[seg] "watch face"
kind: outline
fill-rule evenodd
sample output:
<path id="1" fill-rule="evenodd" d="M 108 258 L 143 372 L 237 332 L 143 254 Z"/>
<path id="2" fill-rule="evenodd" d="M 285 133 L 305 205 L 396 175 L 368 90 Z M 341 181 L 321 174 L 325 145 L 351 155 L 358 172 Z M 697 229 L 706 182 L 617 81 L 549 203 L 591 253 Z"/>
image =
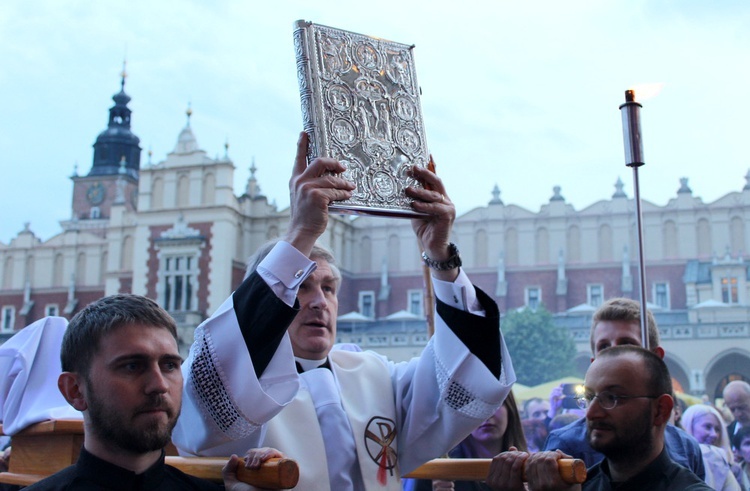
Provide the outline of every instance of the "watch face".
<path id="1" fill-rule="evenodd" d="M 90 186 L 87 191 L 86 196 L 89 202 L 93 205 L 98 205 L 103 202 L 106 194 L 106 190 L 102 184 L 99 182 Z"/>

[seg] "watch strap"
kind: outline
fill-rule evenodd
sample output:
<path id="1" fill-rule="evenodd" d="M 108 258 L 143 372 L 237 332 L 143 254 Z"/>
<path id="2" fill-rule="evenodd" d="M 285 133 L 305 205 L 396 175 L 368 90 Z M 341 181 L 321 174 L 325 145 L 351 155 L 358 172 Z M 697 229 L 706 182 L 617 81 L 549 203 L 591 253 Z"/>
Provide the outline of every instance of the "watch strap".
<path id="1" fill-rule="evenodd" d="M 454 243 L 450 243 L 449 246 L 450 256 L 447 260 L 441 261 L 435 261 L 428 256 L 424 250 L 422 253 L 422 259 L 425 265 L 435 270 L 442 271 L 451 270 L 462 266 L 462 261 L 458 249 Z"/>

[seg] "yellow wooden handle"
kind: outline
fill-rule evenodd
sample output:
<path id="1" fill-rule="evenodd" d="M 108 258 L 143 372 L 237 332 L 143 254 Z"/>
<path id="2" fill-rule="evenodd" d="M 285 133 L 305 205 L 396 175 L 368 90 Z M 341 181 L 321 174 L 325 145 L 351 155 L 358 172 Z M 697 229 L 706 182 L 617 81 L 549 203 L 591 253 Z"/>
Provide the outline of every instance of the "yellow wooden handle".
<path id="1" fill-rule="evenodd" d="M 467 481 L 483 481 L 487 478 L 492 459 L 434 459 L 424 464 L 404 477 L 423 479 L 436 479 L 450 481 L 462 480 Z M 558 466 L 561 478 L 567 483 L 572 484 L 583 483 L 586 478 L 586 465 L 581 459 L 559 459 Z"/>
<path id="2" fill-rule="evenodd" d="M 257 487 L 268 489 L 290 489 L 297 485 L 299 478 L 299 468 L 297 462 L 291 459 L 281 458 L 272 458 L 267 461 L 257 470 L 246 469 L 243 465 L 238 466 L 237 473 L 238 480 Z M 166 457 L 166 463 L 178 468 L 188 474 L 201 478 L 217 482 L 222 482 L 221 469 L 229 459 L 228 457 L 171 457 Z"/>

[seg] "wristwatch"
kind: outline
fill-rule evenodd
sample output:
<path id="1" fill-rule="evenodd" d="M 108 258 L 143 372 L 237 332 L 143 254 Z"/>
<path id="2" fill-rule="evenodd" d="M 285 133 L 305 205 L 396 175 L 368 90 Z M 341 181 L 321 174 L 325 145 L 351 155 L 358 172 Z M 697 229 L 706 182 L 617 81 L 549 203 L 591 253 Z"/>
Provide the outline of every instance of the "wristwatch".
<path id="1" fill-rule="evenodd" d="M 444 261 L 436 261 L 432 259 L 423 251 L 422 253 L 422 257 L 424 264 L 433 269 L 440 271 L 444 271 L 451 270 L 455 268 L 461 267 L 462 263 L 457 246 L 453 243 L 449 243 L 450 257 Z"/>

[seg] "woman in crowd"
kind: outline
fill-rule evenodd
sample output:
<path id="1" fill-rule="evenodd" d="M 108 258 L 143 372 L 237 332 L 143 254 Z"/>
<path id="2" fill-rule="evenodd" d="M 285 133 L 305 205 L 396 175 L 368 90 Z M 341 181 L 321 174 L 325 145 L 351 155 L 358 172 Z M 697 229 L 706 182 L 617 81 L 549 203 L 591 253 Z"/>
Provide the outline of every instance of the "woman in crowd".
<path id="1" fill-rule="evenodd" d="M 735 457 L 738 463 L 740 461 L 740 468 L 742 472 L 740 476 L 740 483 L 746 490 L 750 490 L 750 427 L 746 426 L 739 429 L 734 435 L 732 440 L 735 450 Z"/>
<path id="2" fill-rule="evenodd" d="M 482 458 L 491 459 L 496 455 L 513 447 L 522 451 L 528 451 L 515 398 L 511 392 L 496 413 L 488 419 L 453 449 L 449 453 L 449 458 Z M 462 481 L 417 480 L 411 489 L 418 491 L 443 490 L 466 491 L 482 491 L 491 489 L 482 482 Z"/>
<path id="3" fill-rule="evenodd" d="M 728 434 L 722 418 L 718 410 L 707 404 L 696 404 L 687 408 L 682 415 L 681 422 L 683 429 L 694 437 L 699 442 L 702 452 L 706 473 L 706 483 L 715 489 L 721 491 L 743 490 L 737 479 L 740 471 L 739 466 L 735 465 L 729 442 Z"/>

